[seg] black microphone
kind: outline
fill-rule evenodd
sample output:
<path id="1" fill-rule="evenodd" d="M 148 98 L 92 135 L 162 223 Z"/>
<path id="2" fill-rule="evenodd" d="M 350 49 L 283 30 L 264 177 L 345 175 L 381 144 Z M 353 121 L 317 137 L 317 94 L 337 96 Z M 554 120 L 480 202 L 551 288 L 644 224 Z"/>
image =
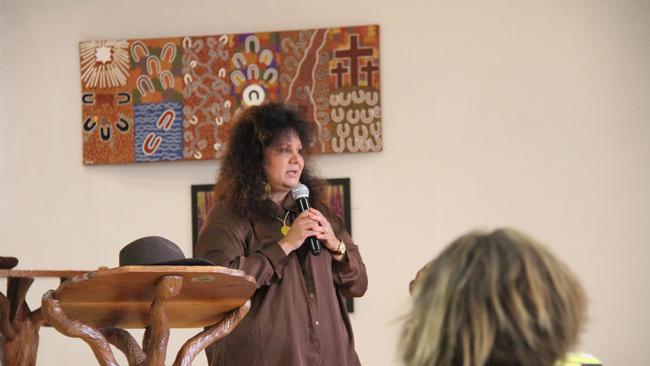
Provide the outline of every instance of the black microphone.
<path id="1" fill-rule="evenodd" d="M 309 199 L 309 190 L 306 186 L 302 184 L 297 184 L 292 190 L 292 195 L 293 199 L 297 202 L 300 212 L 308 211 L 310 207 L 308 197 Z M 306 240 L 309 244 L 310 250 L 312 255 L 317 256 L 321 253 L 321 244 L 319 240 L 314 236 L 309 236 Z"/>

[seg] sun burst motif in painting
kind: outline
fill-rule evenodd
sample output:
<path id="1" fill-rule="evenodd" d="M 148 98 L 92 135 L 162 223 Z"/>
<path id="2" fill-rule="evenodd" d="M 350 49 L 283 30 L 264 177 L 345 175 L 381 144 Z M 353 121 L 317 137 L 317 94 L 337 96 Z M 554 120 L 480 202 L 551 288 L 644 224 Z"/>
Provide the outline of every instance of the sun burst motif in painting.
<path id="1" fill-rule="evenodd" d="M 81 78 L 84 88 L 108 88 L 122 86 L 126 84 L 128 80 L 129 66 L 128 41 L 124 40 L 109 40 L 105 41 L 88 41 L 80 43 Z"/>

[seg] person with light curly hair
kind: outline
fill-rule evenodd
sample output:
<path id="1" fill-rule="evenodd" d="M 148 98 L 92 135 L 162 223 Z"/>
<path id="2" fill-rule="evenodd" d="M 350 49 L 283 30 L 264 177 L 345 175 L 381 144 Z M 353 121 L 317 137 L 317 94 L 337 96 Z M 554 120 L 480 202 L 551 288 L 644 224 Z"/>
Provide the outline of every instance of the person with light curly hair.
<path id="1" fill-rule="evenodd" d="M 536 241 L 513 229 L 501 229 L 491 232 L 472 232 L 460 237 L 420 271 L 410 286 L 413 297 L 413 305 L 404 328 L 401 346 L 402 359 L 407 366 L 505 366 L 602 365 L 591 355 L 567 353 L 575 344 L 586 320 L 587 306 L 585 292 L 577 279 L 567 266 Z"/>

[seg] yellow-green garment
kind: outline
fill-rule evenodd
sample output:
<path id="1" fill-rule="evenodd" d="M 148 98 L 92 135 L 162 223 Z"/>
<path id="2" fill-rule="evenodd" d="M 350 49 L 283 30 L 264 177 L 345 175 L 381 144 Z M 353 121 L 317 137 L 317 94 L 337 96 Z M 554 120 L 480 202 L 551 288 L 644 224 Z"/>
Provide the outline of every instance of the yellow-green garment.
<path id="1" fill-rule="evenodd" d="M 555 366 L 602 366 L 602 362 L 590 354 L 584 353 L 569 353 L 564 359 L 557 362 Z"/>

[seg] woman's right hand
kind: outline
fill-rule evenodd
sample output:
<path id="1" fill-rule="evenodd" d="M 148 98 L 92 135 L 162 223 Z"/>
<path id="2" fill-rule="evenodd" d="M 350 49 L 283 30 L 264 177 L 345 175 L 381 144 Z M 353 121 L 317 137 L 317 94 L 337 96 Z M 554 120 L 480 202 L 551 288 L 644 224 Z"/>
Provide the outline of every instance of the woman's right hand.
<path id="1" fill-rule="evenodd" d="M 318 221 L 311 219 L 308 210 L 299 214 L 292 224 L 286 236 L 279 241 L 278 243 L 287 256 L 293 251 L 301 246 L 308 237 L 313 236 L 319 233 L 318 229 L 319 225 Z"/>

